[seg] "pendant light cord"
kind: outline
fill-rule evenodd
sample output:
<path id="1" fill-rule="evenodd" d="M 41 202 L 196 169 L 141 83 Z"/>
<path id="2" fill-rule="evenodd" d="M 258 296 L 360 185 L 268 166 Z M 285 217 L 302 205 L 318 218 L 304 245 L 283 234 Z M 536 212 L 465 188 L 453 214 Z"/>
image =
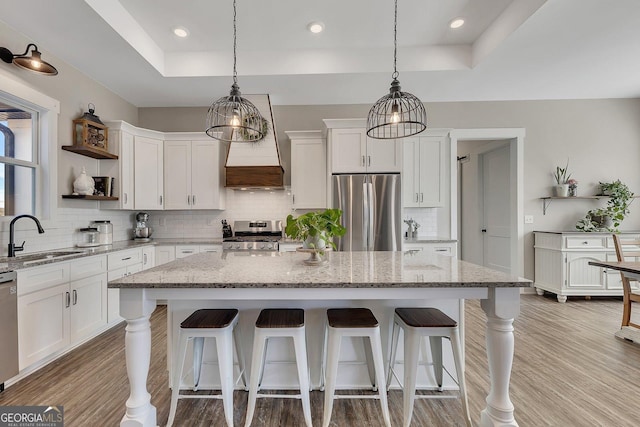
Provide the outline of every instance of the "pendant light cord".
<path id="1" fill-rule="evenodd" d="M 236 0 L 234 0 L 233 3 L 233 42 L 234 40 L 233 47 L 233 77 L 234 85 L 237 85 L 237 81 L 236 60 L 237 42 L 236 27 Z"/>
<path id="2" fill-rule="evenodd" d="M 397 71 L 397 24 L 398 4 L 398 0 L 395 0 L 394 26 L 394 72 L 392 76 L 396 80 L 399 74 Z"/>

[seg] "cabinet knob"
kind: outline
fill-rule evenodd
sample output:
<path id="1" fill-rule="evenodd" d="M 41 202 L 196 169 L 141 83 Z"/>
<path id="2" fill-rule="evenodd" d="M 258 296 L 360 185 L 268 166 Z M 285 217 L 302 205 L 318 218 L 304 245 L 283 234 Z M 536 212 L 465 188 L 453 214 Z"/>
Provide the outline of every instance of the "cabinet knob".
<path id="1" fill-rule="evenodd" d="M 365 157 L 363 154 L 362 159 L 362 166 L 365 166 Z"/>
<path id="2" fill-rule="evenodd" d="M 582 244 L 584 245 L 588 245 L 588 241 L 583 241 Z"/>

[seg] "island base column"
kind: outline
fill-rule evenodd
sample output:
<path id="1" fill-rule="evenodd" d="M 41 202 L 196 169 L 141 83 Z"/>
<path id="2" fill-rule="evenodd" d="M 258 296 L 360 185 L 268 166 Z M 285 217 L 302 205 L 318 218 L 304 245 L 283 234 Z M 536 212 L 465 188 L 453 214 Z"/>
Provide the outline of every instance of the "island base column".
<path id="1" fill-rule="evenodd" d="M 514 417 L 514 407 L 509 396 L 509 385 L 514 352 L 513 320 L 519 313 L 519 289 L 501 288 L 489 289 L 489 299 L 481 301 L 481 305 L 487 316 L 486 327 L 486 347 L 490 379 L 490 392 L 486 399 L 487 407 L 481 412 L 480 425 L 484 427 L 517 427 L 518 425 Z"/>
<path id="2" fill-rule="evenodd" d="M 120 289 L 120 314 L 126 319 L 125 352 L 127 372 L 130 388 L 130 395 L 126 402 L 126 412 L 120 423 L 120 427 L 156 427 L 156 409 L 150 402 L 151 397 L 147 389 L 147 382 L 150 363 L 151 343 L 150 315 L 155 310 L 156 304 L 155 300 L 147 300 L 143 289 Z"/>

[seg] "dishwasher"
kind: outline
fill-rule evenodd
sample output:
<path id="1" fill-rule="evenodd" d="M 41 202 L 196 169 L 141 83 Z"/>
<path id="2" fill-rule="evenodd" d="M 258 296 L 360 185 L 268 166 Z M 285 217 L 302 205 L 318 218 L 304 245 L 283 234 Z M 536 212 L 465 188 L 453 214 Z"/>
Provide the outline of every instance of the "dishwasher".
<path id="1" fill-rule="evenodd" d="M 16 272 L 14 271 L 0 273 L 0 391 L 4 391 L 4 382 L 13 377 L 19 373 L 18 356 L 17 294 Z"/>

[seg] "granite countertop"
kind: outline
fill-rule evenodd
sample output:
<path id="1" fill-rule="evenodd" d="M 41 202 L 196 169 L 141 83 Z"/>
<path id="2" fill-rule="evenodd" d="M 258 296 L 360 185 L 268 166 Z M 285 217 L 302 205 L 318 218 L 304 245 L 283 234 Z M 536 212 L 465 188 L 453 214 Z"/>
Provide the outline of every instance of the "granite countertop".
<path id="1" fill-rule="evenodd" d="M 184 258 L 110 282 L 109 288 L 329 288 L 447 287 L 527 287 L 531 284 L 530 280 L 515 277 L 450 257 L 427 253 L 407 254 L 401 251 L 393 252 L 326 252 L 327 262 L 319 266 L 309 266 L 303 262 L 310 254 L 296 252 L 270 253 L 263 256 L 249 256 L 244 252 L 203 253 Z"/>

